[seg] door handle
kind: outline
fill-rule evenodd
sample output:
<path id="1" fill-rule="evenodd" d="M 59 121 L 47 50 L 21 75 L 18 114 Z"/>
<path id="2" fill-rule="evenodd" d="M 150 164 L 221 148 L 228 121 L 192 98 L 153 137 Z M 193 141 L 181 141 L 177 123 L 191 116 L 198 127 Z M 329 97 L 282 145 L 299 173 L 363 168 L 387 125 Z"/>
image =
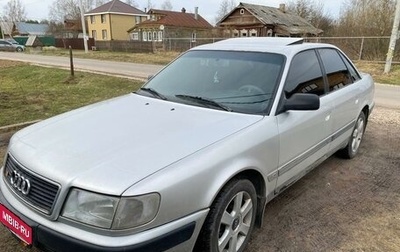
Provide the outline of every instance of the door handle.
<path id="1" fill-rule="evenodd" d="M 330 120 L 331 116 L 329 113 L 325 118 L 325 121 L 328 122 Z"/>

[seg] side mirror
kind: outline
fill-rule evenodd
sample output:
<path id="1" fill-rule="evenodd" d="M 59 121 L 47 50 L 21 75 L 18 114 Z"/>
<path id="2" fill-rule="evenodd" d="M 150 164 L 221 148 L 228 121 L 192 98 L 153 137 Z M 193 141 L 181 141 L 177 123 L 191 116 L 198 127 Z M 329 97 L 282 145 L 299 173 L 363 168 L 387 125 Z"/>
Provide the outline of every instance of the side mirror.
<path id="1" fill-rule="evenodd" d="M 284 98 L 281 104 L 279 111 L 279 113 L 285 112 L 291 110 L 301 111 L 318 110 L 320 107 L 320 100 L 318 95 L 314 94 L 307 94 L 297 93 L 292 95 L 289 99 Z"/>

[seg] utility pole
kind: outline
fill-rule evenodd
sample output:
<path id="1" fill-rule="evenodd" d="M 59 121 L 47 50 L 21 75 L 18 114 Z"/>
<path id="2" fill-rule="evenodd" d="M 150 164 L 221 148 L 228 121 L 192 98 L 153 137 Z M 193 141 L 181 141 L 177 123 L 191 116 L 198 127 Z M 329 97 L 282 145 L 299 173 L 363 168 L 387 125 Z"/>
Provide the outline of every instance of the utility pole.
<path id="1" fill-rule="evenodd" d="M 396 44 L 396 40 L 398 39 L 399 33 L 400 13 L 400 0 L 397 0 L 396 7 L 394 22 L 388 51 L 387 56 L 384 72 L 386 74 L 388 74 L 390 72 L 392 63 L 393 56 Z"/>
<path id="2" fill-rule="evenodd" d="M 5 20 L 0 15 L 0 24 L 3 24 L 1 25 L 0 26 L 1 34 L 3 40 L 5 37 L 4 32 L 3 28 L 4 30 L 5 26 L 8 26 Z"/>
<path id="3" fill-rule="evenodd" d="M 81 15 L 81 19 L 83 31 L 83 37 L 84 43 L 85 53 L 88 53 L 88 46 L 86 32 L 86 26 L 85 22 L 84 13 L 82 2 L 82 0 L 79 0 L 80 10 Z"/>

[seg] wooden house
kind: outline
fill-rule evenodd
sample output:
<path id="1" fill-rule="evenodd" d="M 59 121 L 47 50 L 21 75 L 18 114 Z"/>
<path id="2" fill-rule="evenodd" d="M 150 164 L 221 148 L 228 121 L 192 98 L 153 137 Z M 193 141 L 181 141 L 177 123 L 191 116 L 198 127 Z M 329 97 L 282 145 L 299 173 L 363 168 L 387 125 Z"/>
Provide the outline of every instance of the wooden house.
<path id="1" fill-rule="evenodd" d="M 217 23 L 218 27 L 223 30 L 224 35 L 228 37 L 264 37 L 268 36 L 287 37 L 302 37 L 319 36 L 324 32 L 321 30 L 316 28 L 303 18 L 293 13 L 286 11 L 285 4 L 281 4 L 279 8 L 265 6 L 245 3 L 240 3 L 239 5 Z"/>

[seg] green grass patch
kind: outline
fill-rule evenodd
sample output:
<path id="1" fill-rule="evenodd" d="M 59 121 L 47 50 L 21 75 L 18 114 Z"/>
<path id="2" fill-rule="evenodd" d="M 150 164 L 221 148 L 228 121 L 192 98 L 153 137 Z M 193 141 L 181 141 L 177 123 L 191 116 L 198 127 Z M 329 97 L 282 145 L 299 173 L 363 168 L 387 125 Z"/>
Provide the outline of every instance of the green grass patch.
<path id="1" fill-rule="evenodd" d="M 384 63 L 375 63 L 360 61 L 356 62 L 355 63 L 357 67 L 360 71 L 365 72 L 371 74 L 375 82 L 378 83 L 385 84 L 400 85 L 400 65 L 396 64 L 392 64 L 391 70 L 389 74 L 383 74 L 385 65 Z"/>
<path id="2" fill-rule="evenodd" d="M 44 119 L 76 108 L 110 98 L 129 93 L 138 89 L 142 84 L 142 82 L 133 80 L 88 73 L 77 72 L 72 80 L 69 74 L 69 71 L 28 65 L 23 63 L 10 65 L 4 63 L 0 65 L 0 126 L 2 126 L 39 119 Z"/>
<path id="3" fill-rule="evenodd" d="M 121 52 L 99 51 L 89 51 L 86 53 L 82 50 L 73 50 L 73 56 L 79 58 L 83 58 L 105 60 L 127 62 L 144 64 L 148 64 L 165 65 L 175 58 L 181 54 L 178 52 L 168 52 L 146 53 L 137 53 Z M 65 49 L 60 49 L 56 48 L 52 50 L 47 49 L 40 52 L 31 52 L 35 54 L 57 56 L 62 56 L 69 57 L 69 50 Z"/>

